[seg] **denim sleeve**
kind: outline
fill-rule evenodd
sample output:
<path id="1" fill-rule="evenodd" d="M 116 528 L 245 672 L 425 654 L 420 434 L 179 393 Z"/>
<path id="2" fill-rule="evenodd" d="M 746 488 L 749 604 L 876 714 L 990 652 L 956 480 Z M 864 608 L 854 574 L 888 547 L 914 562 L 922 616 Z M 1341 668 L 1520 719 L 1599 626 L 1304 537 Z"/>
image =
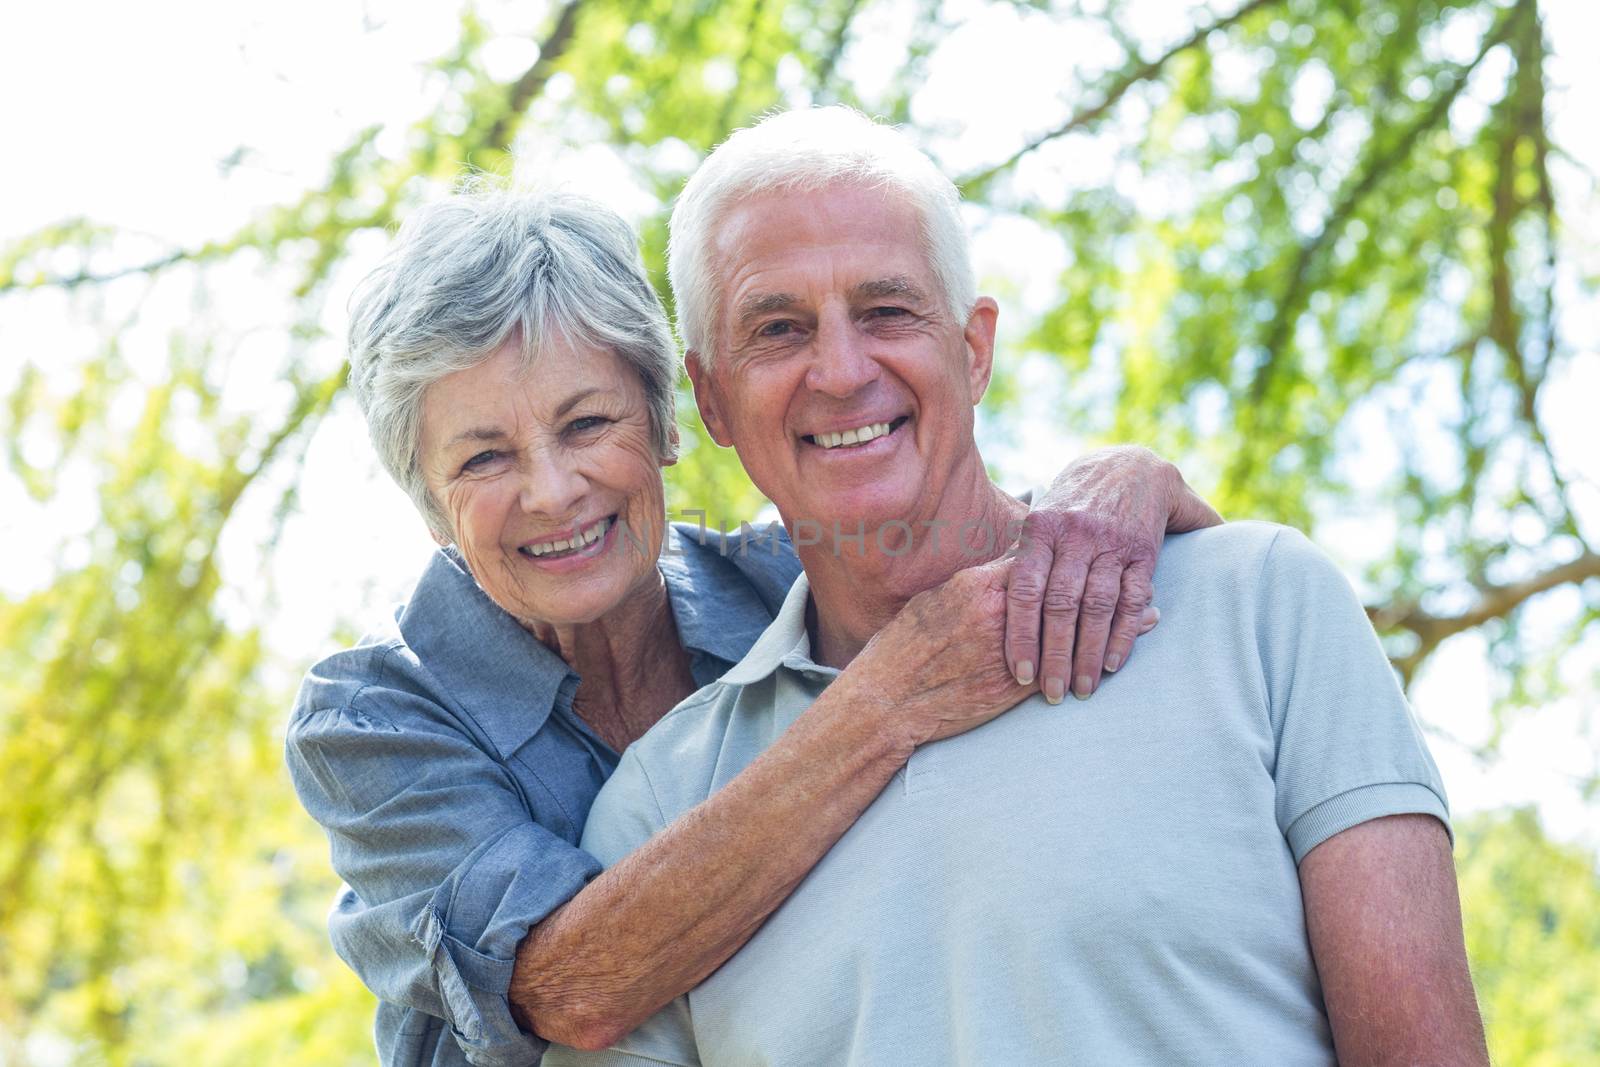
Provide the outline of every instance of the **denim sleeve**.
<path id="1" fill-rule="evenodd" d="M 515 1025 L 507 997 L 516 948 L 531 927 L 575 894 L 602 869 L 592 857 L 533 821 L 508 771 L 420 696 L 366 688 L 356 707 L 303 708 L 289 724 L 286 760 L 301 802 L 329 835 L 333 867 L 349 886 L 329 920 L 334 948 L 378 998 L 444 1019 L 468 1062 L 483 1067 L 537 1064 L 547 1043 Z"/>

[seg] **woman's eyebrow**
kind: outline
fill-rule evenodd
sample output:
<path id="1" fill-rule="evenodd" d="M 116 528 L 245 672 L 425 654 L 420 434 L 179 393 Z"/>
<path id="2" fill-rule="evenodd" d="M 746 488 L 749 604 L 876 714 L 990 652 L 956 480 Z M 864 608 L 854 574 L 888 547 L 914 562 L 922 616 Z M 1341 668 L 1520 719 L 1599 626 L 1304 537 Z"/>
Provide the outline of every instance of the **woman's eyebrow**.
<path id="1" fill-rule="evenodd" d="M 560 403 L 555 410 L 554 415 L 559 419 L 584 400 L 603 391 L 601 387 L 595 386 L 575 392 Z"/>
<path id="2" fill-rule="evenodd" d="M 464 430 L 456 434 L 447 441 L 445 447 L 449 448 L 465 441 L 494 441 L 503 439 L 508 435 L 501 429 L 489 427 L 478 427 Z"/>

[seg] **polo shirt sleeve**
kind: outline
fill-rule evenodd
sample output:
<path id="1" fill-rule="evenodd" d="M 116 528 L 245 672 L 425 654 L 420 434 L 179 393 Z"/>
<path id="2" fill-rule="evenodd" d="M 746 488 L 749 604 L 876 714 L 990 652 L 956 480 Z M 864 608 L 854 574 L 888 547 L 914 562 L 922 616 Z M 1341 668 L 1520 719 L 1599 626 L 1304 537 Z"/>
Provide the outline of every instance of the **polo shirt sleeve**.
<path id="1" fill-rule="evenodd" d="M 517 946 L 531 927 L 579 891 L 602 868 L 592 857 L 532 820 L 508 771 L 422 696 L 367 685 L 346 706 L 298 708 L 287 731 L 286 761 L 303 806 L 328 833 L 333 867 L 349 886 L 329 920 L 333 947 L 378 998 L 444 1019 L 468 1062 L 483 1067 L 537 1064 L 547 1043 L 518 1029 L 506 998 Z"/>
<path id="2" fill-rule="evenodd" d="M 616 770 L 600 792 L 590 810 L 583 837 L 583 848 L 609 867 L 634 851 L 667 824 L 636 743 L 624 753 Z M 700 1064 L 691 1019 L 687 994 L 668 1004 L 610 1049 L 590 1053 L 553 1044 L 543 1060 L 544 1067 L 654 1067 L 696 1067 Z"/>
<path id="3" fill-rule="evenodd" d="M 1276 745 L 1276 816 L 1297 864 L 1320 842 L 1359 823 L 1388 815 L 1418 813 L 1433 815 L 1450 830 L 1444 787 L 1415 718 L 1358 598 L 1336 566 L 1299 531 L 1280 529 L 1265 554 L 1258 592 L 1258 641 Z"/>

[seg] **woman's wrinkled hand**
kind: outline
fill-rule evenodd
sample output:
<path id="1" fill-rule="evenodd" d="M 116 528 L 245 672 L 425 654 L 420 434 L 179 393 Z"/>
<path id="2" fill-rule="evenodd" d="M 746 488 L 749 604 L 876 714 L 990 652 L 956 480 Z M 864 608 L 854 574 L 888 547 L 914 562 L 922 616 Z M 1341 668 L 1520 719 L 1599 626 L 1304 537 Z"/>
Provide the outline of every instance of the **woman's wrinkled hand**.
<path id="1" fill-rule="evenodd" d="M 1039 688 L 1017 683 L 1003 656 L 1007 580 L 1014 561 L 1006 558 L 959 571 L 942 584 L 913 597 L 887 626 L 878 632 L 831 686 L 878 708 L 891 728 L 910 746 L 965 732 L 1003 713 Z"/>
<path id="2" fill-rule="evenodd" d="M 1136 637 L 1153 628 L 1160 614 L 1152 605 L 1154 571 L 1165 534 L 1197 529 L 1222 523 L 1220 515 L 1190 489 L 1176 467 L 1145 448 L 1122 446 L 1090 452 L 1066 468 L 1025 518 L 1009 584 L 1005 644 L 1006 661 L 1019 683 L 1037 679 L 1047 700 L 1059 702 L 1069 687 L 1082 700 L 1097 688 L 1103 671 L 1115 672 L 1128 661 Z"/>

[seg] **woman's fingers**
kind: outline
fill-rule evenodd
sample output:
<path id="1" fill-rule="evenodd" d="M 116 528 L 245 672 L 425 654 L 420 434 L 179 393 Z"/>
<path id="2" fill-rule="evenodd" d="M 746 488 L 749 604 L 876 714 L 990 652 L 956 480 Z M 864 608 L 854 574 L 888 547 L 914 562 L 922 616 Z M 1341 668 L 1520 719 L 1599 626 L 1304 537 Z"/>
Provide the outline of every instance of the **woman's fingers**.
<path id="1" fill-rule="evenodd" d="M 1121 603 L 1121 588 L 1124 571 L 1121 561 L 1115 554 L 1107 553 L 1096 558 L 1088 572 L 1078 610 L 1078 626 L 1072 661 L 1072 690 L 1077 699 L 1087 699 L 1098 686 L 1113 625 Z"/>
<path id="2" fill-rule="evenodd" d="M 1136 560 L 1122 570 L 1120 581 L 1121 592 L 1115 619 L 1105 646 L 1104 671 L 1114 673 L 1126 663 L 1132 651 L 1135 639 L 1153 628 L 1159 618 L 1150 602 L 1153 596 L 1152 585 L 1154 560 Z"/>

